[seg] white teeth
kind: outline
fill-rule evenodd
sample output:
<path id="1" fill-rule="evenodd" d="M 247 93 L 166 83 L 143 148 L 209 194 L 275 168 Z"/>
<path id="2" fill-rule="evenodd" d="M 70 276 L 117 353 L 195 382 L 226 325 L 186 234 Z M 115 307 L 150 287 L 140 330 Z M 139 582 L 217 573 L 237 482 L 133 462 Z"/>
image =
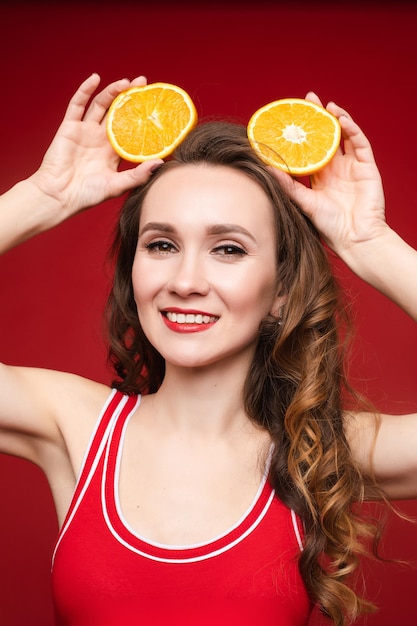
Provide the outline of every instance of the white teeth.
<path id="1" fill-rule="evenodd" d="M 206 324 L 215 322 L 217 318 L 213 316 L 198 314 L 187 314 L 170 312 L 166 312 L 166 317 L 172 322 L 182 324 Z"/>

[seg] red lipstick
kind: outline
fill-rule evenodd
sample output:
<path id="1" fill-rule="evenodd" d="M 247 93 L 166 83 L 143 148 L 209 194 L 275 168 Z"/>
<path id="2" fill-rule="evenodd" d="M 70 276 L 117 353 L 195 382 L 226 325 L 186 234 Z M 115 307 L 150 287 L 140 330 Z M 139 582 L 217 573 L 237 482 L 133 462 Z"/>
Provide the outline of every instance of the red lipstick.
<path id="1" fill-rule="evenodd" d="M 191 333 L 202 332 L 211 328 L 217 321 L 218 317 L 202 311 L 180 309 L 176 308 L 161 311 L 164 322 L 167 327 L 175 332 L 184 334 Z"/>

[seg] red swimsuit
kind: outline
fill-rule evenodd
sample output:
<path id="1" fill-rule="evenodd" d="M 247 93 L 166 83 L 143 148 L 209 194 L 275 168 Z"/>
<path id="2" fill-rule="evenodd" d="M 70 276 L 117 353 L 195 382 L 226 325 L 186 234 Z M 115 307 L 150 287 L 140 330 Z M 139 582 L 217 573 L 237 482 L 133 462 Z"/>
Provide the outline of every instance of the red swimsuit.
<path id="1" fill-rule="evenodd" d="M 102 412 L 87 453 L 73 499 L 56 546 L 53 568 L 53 588 L 58 626 L 160 626 L 164 625 L 175 626 L 303 626 L 307 624 L 311 608 L 297 565 L 301 542 L 299 526 L 294 514 L 276 498 L 268 480 L 264 480 L 250 508 L 234 527 L 208 543 L 180 547 L 166 546 L 150 542 L 136 534 L 123 519 L 118 502 L 117 481 L 124 434 L 128 420 L 141 401 L 137 396 L 129 397 L 113 390 Z"/>

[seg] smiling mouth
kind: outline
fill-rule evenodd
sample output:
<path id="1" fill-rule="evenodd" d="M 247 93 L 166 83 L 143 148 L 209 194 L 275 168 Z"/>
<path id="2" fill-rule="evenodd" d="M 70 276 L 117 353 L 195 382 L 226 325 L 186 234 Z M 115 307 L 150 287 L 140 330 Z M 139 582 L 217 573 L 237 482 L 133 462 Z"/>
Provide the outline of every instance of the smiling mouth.
<path id="1" fill-rule="evenodd" d="M 185 313 L 169 312 L 162 312 L 169 321 L 173 323 L 184 324 L 208 324 L 216 322 L 219 318 L 215 316 L 209 316 L 209 315 Z"/>

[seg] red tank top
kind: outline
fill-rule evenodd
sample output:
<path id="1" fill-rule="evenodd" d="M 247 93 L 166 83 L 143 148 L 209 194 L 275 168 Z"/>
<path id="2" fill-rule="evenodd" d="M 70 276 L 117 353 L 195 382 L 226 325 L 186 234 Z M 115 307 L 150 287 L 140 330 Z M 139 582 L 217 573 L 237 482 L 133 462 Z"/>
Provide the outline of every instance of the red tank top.
<path id="1" fill-rule="evenodd" d="M 87 451 L 74 496 L 55 548 L 52 578 L 57 622 L 58 626 L 214 626 L 306 626 L 312 609 L 296 563 L 301 547 L 300 529 L 294 514 L 275 497 L 273 489 L 265 477 L 250 508 L 234 527 L 210 542 L 188 546 L 173 547 L 150 542 L 135 533 L 124 520 L 119 506 L 117 484 L 124 434 L 129 418 L 141 402 L 138 396 L 126 396 L 113 389 L 104 407 Z"/>

